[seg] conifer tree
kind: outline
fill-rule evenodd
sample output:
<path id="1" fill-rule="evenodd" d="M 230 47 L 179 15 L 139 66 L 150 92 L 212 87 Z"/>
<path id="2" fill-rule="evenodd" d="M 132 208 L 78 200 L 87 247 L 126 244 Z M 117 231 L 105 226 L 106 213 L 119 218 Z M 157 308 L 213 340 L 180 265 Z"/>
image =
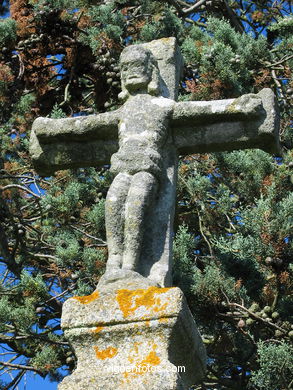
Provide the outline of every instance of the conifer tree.
<path id="1" fill-rule="evenodd" d="M 75 366 L 75 357 L 60 329 L 61 304 L 72 295 L 84 295 L 92 292 L 104 270 L 107 257 L 104 220 L 104 202 L 112 177 L 107 166 L 61 171 L 52 177 L 40 177 L 33 169 L 28 152 L 28 141 L 32 121 L 39 116 L 57 118 L 96 113 L 115 109 L 119 106 L 118 95 L 120 91 L 118 58 L 125 45 L 176 35 L 185 60 L 184 77 L 180 91 L 180 100 L 208 100 L 237 97 L 244 93 L 256 93 L 265 87 L 274 89 L 280 106 L 282 156 L 272 156 L 258 150 L 184 156 L 180 158 L 174 250 L 174 283 L 184 291 L 203 337 L 209 355 L 207 377 L 195 389 L 254 389 L 289 390 L 292 386 L 292 316 L 293 198 L 292 105 L 293 25 L 291 1 L 196 0 L 11 0 L 0 2 L 0 95 L 0 301 L 1 389 L 14 389 L 29 371 L 58 382 L 64 373 L 60 368 L 66 366 L 69 373 Z"/>

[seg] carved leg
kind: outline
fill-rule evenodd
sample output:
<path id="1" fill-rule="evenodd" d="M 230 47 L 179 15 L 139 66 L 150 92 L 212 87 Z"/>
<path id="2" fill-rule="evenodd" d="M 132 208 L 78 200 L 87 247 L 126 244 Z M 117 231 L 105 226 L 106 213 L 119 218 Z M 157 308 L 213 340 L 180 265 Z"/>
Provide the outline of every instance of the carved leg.
<path id="1" fill-rule="evenodd" d="M 157 180 L 153 175 L 147 172 L 139 172 L 133 176 L 126 201 L 125 214 L 124 246 L 123 263 L 122 268 L 136 271 L 136 267 L 138 263 L 141 251 L 142 242 L 145 224 L 145 215 L 152 202 L 157 191 Z"/>
<path id="2" fill-rule="evenodd" d="M 119 173 L 115 178 L 111 185 L 106 197 L 105 210 L 106 233 L 108 248 L 108 252 L 107 271 L 110 271 L 116 268 L 121 268 L 122 264 L 124 233 L 124 214 L 125 204 L 131 181 L 131 176 L 125 173 Z"/>

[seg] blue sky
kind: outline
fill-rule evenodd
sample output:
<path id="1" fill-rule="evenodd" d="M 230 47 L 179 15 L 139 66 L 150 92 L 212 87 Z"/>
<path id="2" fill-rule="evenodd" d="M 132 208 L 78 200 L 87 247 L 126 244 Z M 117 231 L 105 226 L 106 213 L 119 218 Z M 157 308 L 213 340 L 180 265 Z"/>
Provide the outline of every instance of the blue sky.
<path id="1" fill-rule="evenodd" d="M 52 382 L 47 378 L 44 379 L 40 376 L 32 371 L 27 371 L 24 375 L 18 386 L 14 390 L 57 390 L 58 382 Z M 12 377 L 9 376 L 4 372 L 0 369 L 0 381 L 2 380 L 8 383 L 11 381 Z M 13 377 L 17 375 L 19 371 L 17 370 L 11 372 Z M 24 364 L 24 360 L 17 361 L 17 360 L 13 363 Z M 7 356 L 7 360 L 12 357 L 12 353 L 11 355 Z M 6 360 L 5 358 L 1 357 L 1 360 Z M 1 349 L 1 352 L 5 352 L 5 351 Z"/>
<path id="2" fill-rule="evenodd" d="M 35 375 L 31 373 L 28 373 L 26 379 L 27 380 L 22 381 L 21 385 L 17 387 L 20 389 L 18 390 L 57 390 L 57 385 L 59 385 L 55 382 L 51 382 L 47 379 L 42 379 L 39 375 Z"/>

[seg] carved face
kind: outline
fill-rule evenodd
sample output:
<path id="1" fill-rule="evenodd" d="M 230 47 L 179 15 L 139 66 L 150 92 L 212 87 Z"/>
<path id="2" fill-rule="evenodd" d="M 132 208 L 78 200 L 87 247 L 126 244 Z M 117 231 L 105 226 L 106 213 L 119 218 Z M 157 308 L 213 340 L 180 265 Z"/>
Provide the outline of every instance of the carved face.
<path id="1" fill-rule="evenodd" d="M 129 92 L 142 91 L 147 91 L 147 87 L 151 80 L 152 76 L 152 64 L 150 63 L 149 54 L 147 51 L 142 48 L 132 50 L 128 50 L 127 52 L 122 53 L 120 61 L 121 74 L 121 78 L 123 83 L 125 87 Z"/>

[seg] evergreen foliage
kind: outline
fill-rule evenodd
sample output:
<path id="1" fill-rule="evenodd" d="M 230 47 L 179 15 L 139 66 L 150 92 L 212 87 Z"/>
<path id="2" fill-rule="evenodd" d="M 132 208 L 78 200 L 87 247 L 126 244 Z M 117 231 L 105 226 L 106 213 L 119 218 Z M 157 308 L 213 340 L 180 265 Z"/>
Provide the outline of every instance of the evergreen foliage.
<path id="1" fill-rule="evenodd" d="M 11 46 L 16 40 L 17 39 L 16 28 L 16 24 L 15 20 L 8 18 L 7 19 L 1 20 L 0 21 L 0 45 L 1 47 L 5 47 L 7 45 Z"/>
<path id="2" fill-rule="evenodd" d="M 9 5 L 10 17 L 0 20 L 0 257 L 1 268 L 0 289 L 0 327 L 1 351 L 2 370 L 9 370 L 10 375 L 2 375 L 0 388 L 10 390 L 19 384 L 28 369 L 57 382 L 62 378 L 60 367 L 66 366 L 69 372 L 74 368 L 75 358 L 60 329 L 61 305 L 69 296 L 91 294 L 104 270 L 107 254 L 104 220 L 105 196 L 113 178 L 106 166 L 56 172 L 54 177 L 40 177 L 34 172 L 28 152 L 28 141 L 32 122 L 38 116 L 57 118 L 101 112 L 119 107 L 120 78 L 118 62 L 121 51 L 127 45 L 172 35 L 177 37 L 185 60 L 184 77 L 180 90 L 180 100 L 206 100 L 236 97 L 243 93 L 256 93 L 265 87 L 273 88 L 280 105 L 282 158 L 273 157 L 259 150 L 236 151 L 224 153 L 181 156 L 177 191 L 178 195 L 174 249 L 174 282 L 184 291 L 203 337 L 209 356 L 207 377 L 195 389 L 288 390 L 292 387 L 292 322 L 293 194 L 292 68 L 293 64 L 292 5 L 289 1 L 252 1 L 112 0 L 12 0 L 0 2 L 0 13 L 5 14 Z"/>
<path id="3" fill-rule="evenodd" d="M 287 378 L 292 378 L 293 372 L 293 352 L 292 345 L 282 342 L 277 344 L 261 342 L 258 343 L 258 358 L 259 368 L 252 376 L 252 383 L 259 389 L 277 388 L 287 388 Z"/>

